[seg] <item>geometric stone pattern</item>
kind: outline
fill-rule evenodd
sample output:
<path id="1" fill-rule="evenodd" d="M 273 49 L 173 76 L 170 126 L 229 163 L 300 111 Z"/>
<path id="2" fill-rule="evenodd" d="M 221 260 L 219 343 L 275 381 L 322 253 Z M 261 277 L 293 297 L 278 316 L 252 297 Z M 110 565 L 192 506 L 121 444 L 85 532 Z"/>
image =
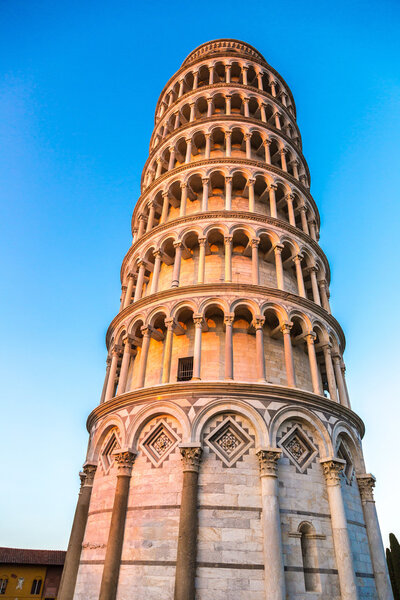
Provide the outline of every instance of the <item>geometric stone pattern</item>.
<path id="1" fill-rule="evenodd" d="M 217 422 L 216 426 L 204 439 L 205 443 L 223 463 L 227 467 L 231 467 L 248 452 L 249 448 L 254 444 L 253 438 L 249 434 L 232 415 L 228 415 L 221 421 Z"/>
<path id="2" fill-rule="evenodd" d="M 144 455 L 149 459 L 153 467 L 159 467 L 169 456 L 177 446 L 180 440 L 175 429 L 169 425 L 165 419 L 161 419 L 156 421 L 156 422 L 141 442 L 139 447 L 143 450 Z"/>
<path id="3" fill-rule="evenodd" d="M 280 440 L 278 445 L 289 460 L 296 468 L 298 472 L 303 473 L 307 472 L 307 469 L 318 454 L 318 450 L 313 443 L 309 436 L 296 423 Z"/>
<path id="4" fill-rule="evenodd" d="M 346 463 L 342 472 L 344 478 L 347 485 L 351 485 L 353 480 L 355 471 L 352 458 L 351 453 L 346 443 L 342 440 L 340 440 L 336 451 L 336 455 Z"/>

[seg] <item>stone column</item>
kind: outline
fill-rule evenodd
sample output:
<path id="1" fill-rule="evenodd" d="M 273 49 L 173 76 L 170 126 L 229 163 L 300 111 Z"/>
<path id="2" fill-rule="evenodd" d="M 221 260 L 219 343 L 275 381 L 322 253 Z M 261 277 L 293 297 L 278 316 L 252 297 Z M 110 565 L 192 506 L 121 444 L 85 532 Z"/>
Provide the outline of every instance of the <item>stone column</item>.
<path id="1" fill-rule="evenodd" d="M 190 163 L 191 157 L 192 146 L 192 142 L 191 138 L 187 138 L 186 141 L 187 146 L 186 149 L 185 164 Z"/>
<path id="2" fill-rule="evenodd" d="M 197 89 L 198 85 L 198 80 L 199 72 L 197 71 L 196 70 L 193 74 L 194 79 L 193 84 L 193 90 Z"/>
<path id="3" fill-rule="evenodd" d="M 230 94 L 226 94 L 225 96 L 226 104 L 226 109 L 225 113 L 227 116 L 231 115 L 231 96 Z"/>
<path id="4" fill-rule="evenodd" d="M 128 274 L 128 282 L 125 296 L 124 301 L 123 308 L 125 308 L 130 305 L 132 298 L 132 294 L 134 282 L 134 277 L 132 273 Z"/>
<path id="5" fill-rule="evenodd" d="M 341 368 L 342 378 L 346 394 L 348 408 L 351 408 L 351 406 L 349 394 L 346 381 L 345 373 L 346 369 L 343 359 L 341 361 Z"/>
<path id="6" fill-rule="evenodd" d="M 195 104 L 196 103 L 192 102 L 190 104 L 190 116 L 189 121 L 192 122 L 194 121 L 195 117 Z"/>
<path id="7" fill-rule="evenodd" d="M 164 322 L 167 329 L 165 341 L 164 353 L 163 360 L 162 379 L 162 383 L 169 383 L 170 379 L 170 375 L 172 354 L 173 338 L 173 334 L 176 324 L 173 318 L 166 318 Z"/>
<path id="8" fill-rule="evenodd" d="M 132 467 L 135 459 L 135 454 L 130 451 L 117 451 L 114 455 L 117 468 L 117 481 L 106 552 L 100 589 L 99 600 L 115 600 L 117 593 L 120 565 L 124 536 L 126 516 Z"/>
<path id="9" fill-rule="evenodd" d="M 293 168 L 293 174 L 296 179 L 300 179 L 299 178 L 298 166 L 299 164 L 297 160 L 293 160 L 291 163 Z"/>
<path id="10" fill-rule="evenodd" d="M 308 355 L 312 382 L 313 390 L 315 394 L 321 395 L 323 394 L 320 383 L 318 368 L 314 343 L 316 338 L 316 334 L 314 332 L 310 332 L 306 337 Z"/>
<path id="11" fill-rule="evenodd" d="M 386 562 L 385 552 L 382 540 L 378 518 L 373 494 L 373 490 L 376 480 L 372 474 L 359 474 L 357 479 L 363 510 L 369 545 L 371 558 L 375 579 L 375 583 L 379 600 L 393 600 L 393 595 Z"/>
<path id="12" fill-rule="evenodd" d="M 193 315 L 193 319 L 195 326 L 194 352 L 193 367 L 193 380 L 201 380 L 201 342 L 202 330 L 203 316 L 196 314 L 198 315 Z"/>
<path id="13" fill-rule="evenodd" d="M 270 150 L 271 140 L 267 139 L 263 141 L 265 156 L 265 160 L 266 164 L 271 164 L 271 159 Z"/>
<path id="14" fill-rule="evenodd" d="M 121 287 L 120 307 L 120 309 L 118 310 L 122 311 L 124 307 L 125 299 L 127 290 L 127 286 L 123 285 Z M 133 241 L 132 243 L 134 243 Z"/>
<path id="15" fill-rule="evenodd" d="M 211 98 L 207 98 L 207 117 L 211 117 L 212 115 L 212 105 L 213 99 Z"/>
<path id="16" fill-rule="evenodd" d="M 224 317 L 225 329 L 225 379 L 234 380 L 233 359 L 233 330 L 234 314 L 229 314 Z"/>
<path id="17" fill-rule="evenodd" d="M 198 278 L 197 283 L 204 283 L 205 269 L 205 249 L 207 241 L 207 239 L 205 238 L 198 238 L 199 246 L 199 251 L 198 274 Z"/>
<path id="18" fill-rule="evenodd" d="M 162 170 L 162 162 L 161 158 L 158 158 L 156 161 L 157 165 L 155 177 L 157 179 L 159 177 L 160 177 Z"/>
<path id="19" fill-rule="evenodd" d="M 259 449 L 256 453 L 259 460 L 261 485 L 262 503 L 262 520 L 265 572 L 264 570 L 265 596 L 265 600 L 285 600 L 286 596 L 281 526 L 279 507 L 277 467 L 277 463 L 282 453 L 281 449 L 273 448 L 267 449 Z"/>
<path id="20" fill-rule="evenodd" d="M 271 82 L 270 80 L 271 93 L 273 97 L 276 97 L 276 83 L 273 79 Z"/>
<path id="21" fill-rule="evenodd" d="M 268 188 L 269 194 L 270 212 L 270 216 L 274 218 L 278 218 L 277 217 L 276 198 L 275 193 L 277 189 L 277 185 L 275 184 L 270 184 Z"/>
<path id="22" fill-rule="evenodd" d="M 149 211 L 146 229 L 146 232 L 148 232 L 152 229 L 154 221 L 155 209 L 156 205 L 154 201 L 152 201 L 147 204 Z"/>
<path id="23" fill-rule="evenodd" d="M 168 217 L 169 205 L 169 200 L 168 193 L 169 192 L 165 191 L 162 194 L 163 199 L 162 212 L 160 222 L 160 224 L 163 224 L 167 221 Z"/>
<path id="24" fill-rule="evenodd" d="M 336 382 L 338 391 L 340 404 L 349 408 L 345 385 L 343 380 L 343 376 L 341 366 L 341 358 L 339 354 L 335 352 L 332 356 Z"/>
<path id="25" fill-rule="evenodd" d="M 153 271 L 153 275 L 150 293 L 153 294 L 157 292 L 158 288 L 159 279 L 161 264 L 161 251 L 157 250 L 153 252 L 153 255 L 155 259 Z"/>
<path id="26" fill-rule="evenodd" d="M 296 228 L 296 224 L 294 210 L 293 205 L 294 195 L 292 194 L 287 194 L 285 198 L 287 202 L 288 212 L 289 223 Z"/>
<path id="27" fill-rule="evenodd" d="M 303 276 L 301 262 L 303 258 L 304 257 L 300 254 L 299 254 L 294 257 L 293 256 L 293 261 L 295 264 L 297 281 L 298 291 L 299 296 L 306 298 L 306 294 L 305 289 Z"/>
<path id="28" fill-rule="evenodd" d="M 244 114 L 245 117 L 250 117 L 249 110 L 249 98 L 243 98 Z"/>
<path id="29" fill-rule="evenodd" d="M 208 190 L 209 178 L 207 177 L 203 177 L 205 178 L 202 178 L 203 189 L 202 200 L 202 211 L 205 212 L 208 210 Z"/>
<path id="30" fill-rule="evenodd" d="M 146 220 L 144 215 L 139 215 L 138 219 L 139 223 L 138 230 L 138 239 L 140 239 L 144 232 L 145 228 L 145 220 Z"/>
<path id="31" fill-rule="evenodd" d="M 309 235 L 309 231 L 307 219 L 306 215 L 307 211 L 307 209 L 305 205 L 301 205 L 299 209 L 300 211 L 300 215 L 302 226 L 303 232 L 308 235 Z"/>
<path id="32" fill-rule="evenodd" d="M 258 248 L 260 241 L 259 237 L 251 240 L 252 258 L 252 283 L 256 285 L 259 285 L 259 261 Z"/>
<path id="33" fill-rule="evenodd" d="M 138 388 L 144 387 L 147 364 L 147 361 L 150 342 L 151 335 L 151 331 L 150 327 L 144 326 L 140 328 L 143 334 L 143 339 L 142 343 L 140 361 L 138 377 Z"/>
<path id="34" fill-rule="evenodd" d="M 181 263 L 182 251 L 183 246 L 182 242 L 174 242 L 175 252 L 175 258 L 174 263 L 172 280 L 171 287 L 179 287 L 179 283 Z"/>
<path id="35" fill-rule="evenodd" d="M 104 402 L 105 401 L 106 393 L 107 388 L 109 379 L 110 372 L 111 358 L 107 356 L 106 363 L 106 371 L 102 392 L 100 402 L 100 404 Z"/>
<path id="36" fill-rule="evenodd" d="M 214 82 L 214 65 L 211 65 L 209 68 L 209 85 L 212 85 Z"/>
<path id="37" fill-rule="evenodd" d="M 226 131 L 225 134 L 225 147 L 226 153 L 225 151 L 226 157 L 231 157 L 231 131 Z"/>
<path id="38" fill-rule="evenodd" d="M 261 72 L 257 72 L 258 89 L 262 91 L 263 91 L 262 73 Z"/>
<path id="39" fill-rule="evenodd" d="M 205 133 L 205 138 L 206 142 L 205 147 L 205 159 L 209 159 L 210 158 L 211 146 L 211 134 L 209 133 Z"/>
<path id="40" fill-rule="evenodd" d="M 232 206 L 232 177 L 229 176 L 225 178 L 225 210 L 231 210 Z"/>
<path id="41" fill-rule="evenodd" d="M 316 273 L 317 273 L 317 268 L 315 265 L 310 267 L 309 272 L 310 270 L 310 275 L 312 288 L 313 298 L 314 302 L 320 306 L 321 306 L 321 302 L 318 285 Z"/>
<path id="42" fill-rule="evenodd" d="M 247 159 L 251 159 L 251 134 L 245 134 L 244 137 L 246 152 L 246 157 Z"/>
<path id="43" fill-rule="evenodd" d="M 257 373 L 257 380 L 260 382 L 266 382 L 265 363 L 264 349 L 263 328 L 265 318 L 261 316 L 253 318 L 253 325 L 256 331 L 256 351 Z"/>
<path id="44" fill-rule="evenodd" d="M 277 285 L 278 289 L 283 290 L 285 289 L 284 282 L 283 267 L 282 258 L 281 254 L 284 247 L 282 244 L 276 244 L 273 249 L 274 251 L 276 271 Z"/>
<path id="45" fill-rule="evenodd" d="M 227 65 L 225 65 L 225 69 L 226 83 L 230 83 L 231 81 L 230 77 L 231 71 L 231 65 L 229 64 Z"/>
<path id="46" fill-rule="evenodd" d="M 267 121 L 265 108 L 265 104 L 261 102 L 260 107 L 261 119 L 264 123 L 265 122 Z"/>
<path id="47" fill-rule="evenodd" d="M 145 265 L 144 263 L 141 259 L 138 263 L 139 268 L 137 280 L 134 297 L 134 302 L 135 302 L 141 299 L 142 295 L 143 287 L 145 272 Z"/>
<path id="48" fill-rule="evenodd" d="M 248 71 L 248 66 L 243 66 L 242 69 L 243 85 L 248 85 L 248 77 L 247 79 Z"/>
<path id="49" fill-rule="evenodd" d="M 287 383 L 289 387 L 296 387 L 295 371 L 294 364 L 292 348 L 290 332 L 293 324 L 290 322 L 281 324 L 281 329 L 283 336 L 284 346 L 285 368 L 286 366 Z"/>
<path id="50" fill-rule="evenodd" d="M 182 217 L 186 215 L 187 192 L 187 185 L 186 183 L 182 183 L 180 184 L 181 190 L 180 211 L 180 217 Z"/>
<path id="51" fill-rule="evenodd" d="M 179 111 L 177 111 L 175 116 L 174 129 L 175 130 L 179 128 L 180 122 L 180 115 Z"/>
<path id="52" fill-rule="evenodd" d="M 198 515 L 197 503 L 198 489 L 198 475 L 202 452 L 201 445 L 197 444 L 184 444 L 180 445 L 180 450 L 182 455 L 183 471 L 183 478 L 179 526 L 177 556 L 175 581 L 174 600 L 194 600 L 195 596 L 195 586 L 197 543 Z"/>
<path id="53" fill-rule="evenodd" d="M 358 600 L 358 595 L 351 548 L 347 526 L 347 522 L 341 488 L 340 474 L 346 462 L 337 458 L 330 458 L 320 459 L 322 466 L 326 481 L 331 518 L 331 522 L 334 547 L 338 572 L 341 595 L 341 600 Z"/>
<path id="54" fill-rule="evenodd" d="M 232 280 L 232 236 L 224 236 L 225 259 L 225 282 L 231 282 Z"/>
<path id="55" fill-rule="evenodd" d="M 255 182 L 256 180 L 252 178 L 249 178 L 248 183 L 249 203 L 249 212 L 255 212 L 255 199 L 254 188 Z"/>
<path id="56" fill-rule="evenodd" d="M 115 382 L 120 351 L 120 347 L 114 347 L 111 353 L 112 358 L 111 359 L 111 363 L 110 370 L 105 398 L 105 402 L 109 401 L 113 396 L 114 392 Z"/>
<path id="57" fill-rule="evenodd" d="M 172 170 L 174 168 L 175 164 L 175 150 L 173 146 L 169 148 L 170 154 L 168 169 L 168 170 Z"/>
<path id="58" fill-rule="evenodd" d="M 338 402 L 335 376 L 333 368 L 331 353 L 331 348 L 330 344 L 326 344 L 321 348 L 323 349 L 325 364 L 328 383 L 329 394 L 332 401 Z"/>
<path id="59" fill-rule="evenodd" d="M 281 128 L 280 120 L 280 116 L 278 112 L 277 111 L 274 115 L 275 122 L 275 126 L 277 130 L 280 130 Z M 286 170 L 285 168 L 284 170 Z"/>
<path id="60" fill-rule="evenodd" d="M 321 299 L 323 308 L 330 314 L 332 314 L 331 313 L 328 296 L 327 288 L 327 284 L 326 280 L 322 279 L 319 279 Z"/>
<path id="61" fill-rule="evenodd" d="M 87 521 L 94 478 L 97 467 L 95 464 L 87 463 L 83 466 L 83 472 L 80 473 L 81 485 L 76 508 L 66 556 L 58 594 L 58 600 L 73 600 L 82 547 Z"/>
<path id="62" fill-rule="evenodd" d="M 123 339 L 124 349 L 120 371 L 119 381 L 118 388 L 118 395 L 122 394 L 126 391 L 126 387 L 129 367 L 131 354 L 131 343 L 128 335 Z"/>
<path id="63" fill-rule="evenodd" d="M 183 79 L 180 79 L 179 82 L 180 85 L 179 86 L 178 98 L 179 98 L 183 95 L 183 91 L 184 81 Z"/>

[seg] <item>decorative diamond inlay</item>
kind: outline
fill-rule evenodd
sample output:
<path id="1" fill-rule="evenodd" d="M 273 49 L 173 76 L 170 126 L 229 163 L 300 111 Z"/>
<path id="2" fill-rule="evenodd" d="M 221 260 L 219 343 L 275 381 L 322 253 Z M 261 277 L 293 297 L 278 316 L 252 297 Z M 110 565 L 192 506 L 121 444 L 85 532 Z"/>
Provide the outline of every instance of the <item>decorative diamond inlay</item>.
<path id="1" fill-rule="evenodd" d="M 233 466 L 236 462 L 249 448 L 254 443 L 250 436 L 232 417 L 228 416 L 205 438 L 205 442 L 224 463 L 228 467 Z"/>
<path id="2" fill-rule="evenodd" d="M 154 426 L 146 436 L 140 445 L 141 448 L 146 455 L 155 467 L 159 466 L 169 455 L 172 452 L 179 442 L 178 437 L 166 421 L 161 420 Z"/>
<path id="3" fill-rule="evenodd" d="M 317 449 L 313 443 L 303 430 L 297 425 L 295 425 L 283 436 L 278 445 L 293 464 L 302 472 L 304 472 L 318 453 Z"/>

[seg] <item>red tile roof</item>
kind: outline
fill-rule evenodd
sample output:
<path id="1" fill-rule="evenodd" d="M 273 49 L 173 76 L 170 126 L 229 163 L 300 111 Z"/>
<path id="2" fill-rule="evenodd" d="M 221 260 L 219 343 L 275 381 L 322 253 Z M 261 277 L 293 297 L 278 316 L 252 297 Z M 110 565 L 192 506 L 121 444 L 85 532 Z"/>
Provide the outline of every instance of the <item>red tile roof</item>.
<path id="1" fill-rule="evenodd" d="M 14 548 L 0 547 L 0 564 L 24 564 L 47 565 L 62 565 L 64 564 L 66 552 L 57 550 L 44 550 L 26 549 Z"/>

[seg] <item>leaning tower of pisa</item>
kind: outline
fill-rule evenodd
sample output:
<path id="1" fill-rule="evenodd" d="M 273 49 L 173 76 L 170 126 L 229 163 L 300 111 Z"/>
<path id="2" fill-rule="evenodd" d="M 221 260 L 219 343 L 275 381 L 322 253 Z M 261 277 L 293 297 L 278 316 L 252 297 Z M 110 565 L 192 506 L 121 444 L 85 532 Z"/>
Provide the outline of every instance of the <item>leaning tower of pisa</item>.
<path id="1" fill-rule="evenodd" d="M 219 600 L 392 599 L 373 495 L 375 478 L 365 470 L 361 442 L 365 426 L 351 409 L 342 359 L 346 339 L 329 306 L 329 263 L 319 244 L 319 213 L 310 191 L 310 174 L 303 154 L 294 101 L 288 85 L 255 48 L 238 40 L 222 39 L 199 45 L 166 84 L 157 103 L 148 159 L 143 170 L 141 193 L 132 215 L 133 240 L 121 267 L 122 294 L 120 308 L 108 328 L 106 377 L 100 403 L 88 417 L 89 445 L 61 588 L 60 600 Z"/>

